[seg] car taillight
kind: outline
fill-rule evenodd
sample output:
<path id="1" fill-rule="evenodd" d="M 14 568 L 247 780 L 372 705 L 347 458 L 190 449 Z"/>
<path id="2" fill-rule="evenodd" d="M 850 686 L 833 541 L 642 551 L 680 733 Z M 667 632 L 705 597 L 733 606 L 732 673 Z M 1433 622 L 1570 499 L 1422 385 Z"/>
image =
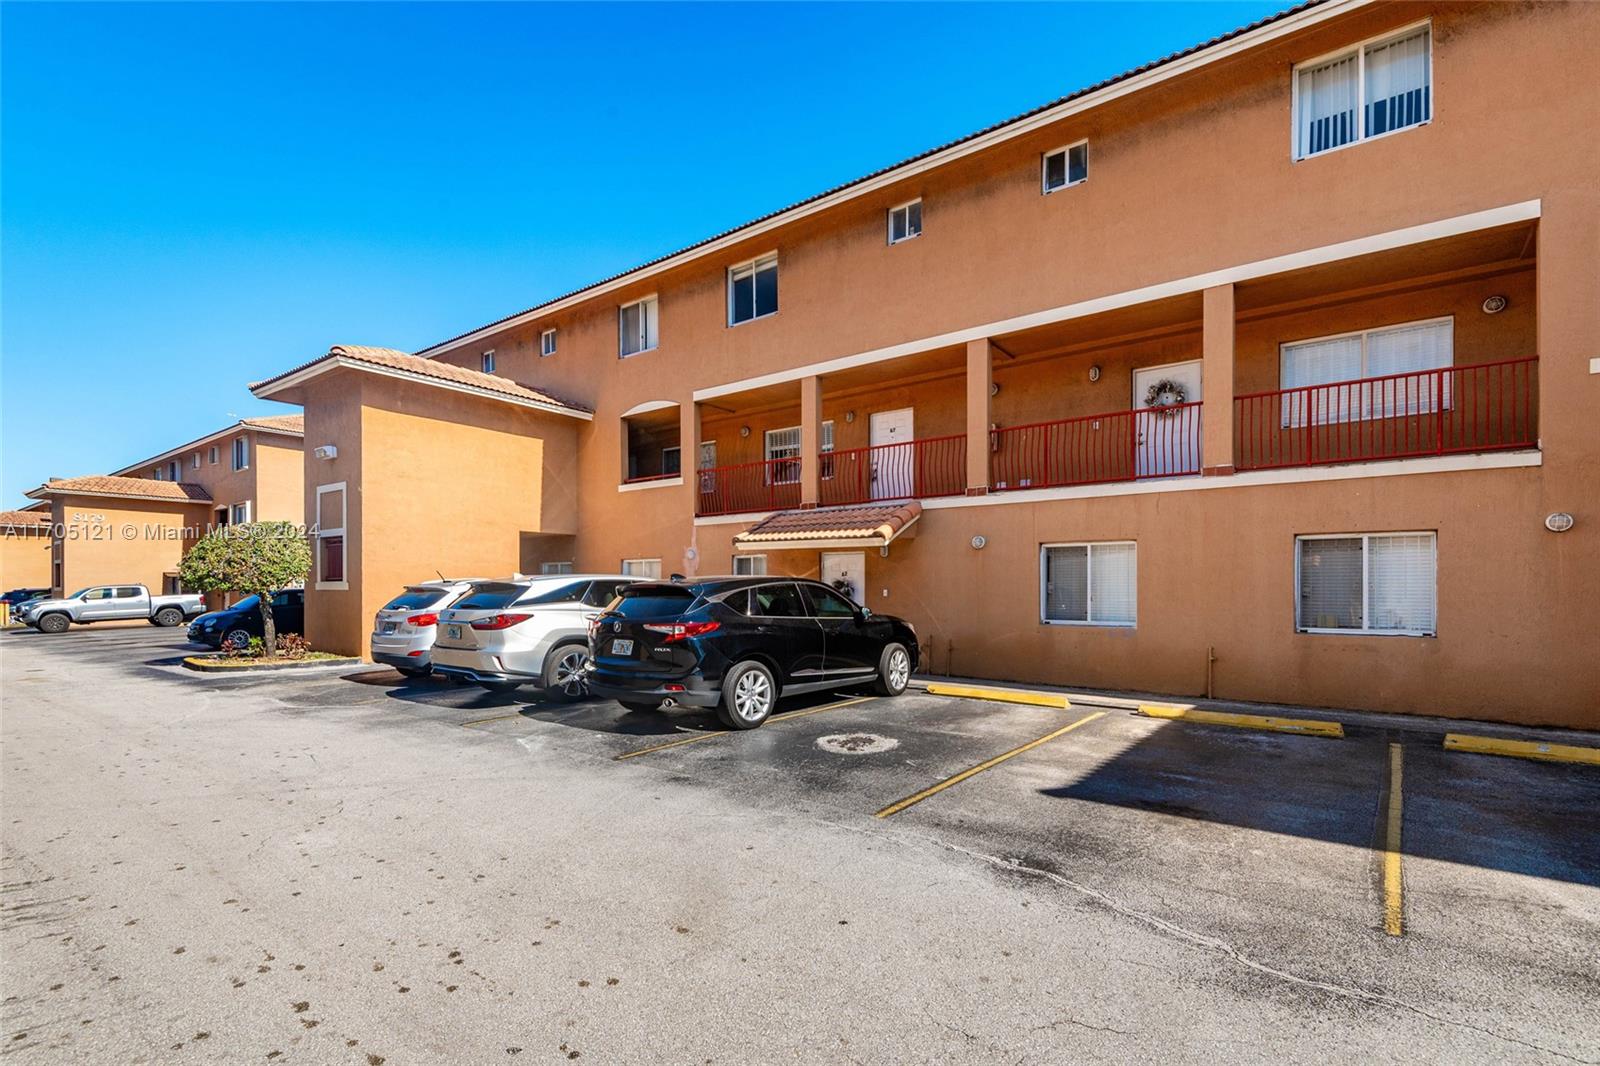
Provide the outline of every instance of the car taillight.
<path id="1" fill-rule="evenodd" d="M 670 643 L 704 635 L 720 629 L 720 622 L 707 621 L 703 622 L 660 624 L 645 624 L 643 628 L 650 631 L 665 634 L 664 643 Z"/>
<path id="2" fill-rule="evenodd" d="M 411 616 L 406 619 L 406 623 L 413 626 L 422 627 L 435 626 L 438 622 L 438 615 L 435 613 L 425 613 Z"/>
<path id="3" fill-rule="evenodd" d="M 471 622 L 471 628 L 478 630 L 504 630 L 533 616 L 529 614 L 513 613 L 501 613 L 489 618 Z"/>

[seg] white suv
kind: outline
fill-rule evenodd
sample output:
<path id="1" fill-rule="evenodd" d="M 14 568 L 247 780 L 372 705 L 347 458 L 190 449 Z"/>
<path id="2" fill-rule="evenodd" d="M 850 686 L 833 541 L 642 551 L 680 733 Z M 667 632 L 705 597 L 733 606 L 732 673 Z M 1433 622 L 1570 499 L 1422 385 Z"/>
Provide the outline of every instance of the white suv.
<path id="1" fill-rule="evenodd" d="M 537 684 L 556 698 L 575 699 L 585 695 L 588 625 L 615 597 L 618 589 L 639 579 L 623 575 L 566 575 L 523 580 L 477 582 L 464 596 L 439 613 L 436 639 L 431 652 L 434 672 L 475 682 L 492 691 L 509 691 L 523 684 Z"/>

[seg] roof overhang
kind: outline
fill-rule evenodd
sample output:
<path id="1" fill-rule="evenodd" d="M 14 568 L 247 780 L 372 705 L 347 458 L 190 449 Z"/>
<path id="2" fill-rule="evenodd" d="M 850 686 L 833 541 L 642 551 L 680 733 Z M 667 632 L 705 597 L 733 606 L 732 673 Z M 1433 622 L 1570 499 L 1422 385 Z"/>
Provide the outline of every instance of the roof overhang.
<path id="1" fill-rule="evenodd" d="M 48 500 L 53 497 L 87 497 L 128 500 L 151 504 L 182 506 L 210 506 L 215 502 L 209 495 L 201 498 L 185 498 L 158 496 L 69 488 L 56 488 L 46 484 L 23 494 L 29 498 L 37 500 Z"/>
<path id="2" fill-rule="evenodd" d="M 777 512 L 751 528 L 735 535 L 731 541 L 737 551 L 839 549 L 876 547 L 886 548 L 897 539 L 913 537 L 922 513 L 921 505 L 913 502 L 882 507 L 796 510 Z M 841 514 L 853 515 L 862 511 L 862 520 L 841 525 L 836 519 Z"/>
<path id="3" fill-rule="evenodd" d="M 112 472 L 112 476 L 122 476 L 129 472 L 154 464 L 158 464 L 172 458 L 222 439 L 251 432 L 272 434 L 300 439 L 304 436 L 303 430 L 297 430 L 252 424 L 247 420 L 241 420 L 235 424 L 141 461 L 133 463 Z"/>
<path id="4" fill-rule="evenodd" d="M 726 249 L 796 221 L 871 194 L 910 178 L 1023 136 L 1068 117 L 1198 70 L 1259 46 L 1369 5 L 1375 0 L 1313 0 L 1299 8 L 1267 18 L 1259 24 L 1149 64 L 1051 104 L 851 182 L 622 273 L 414 353 L 424 358 L 514 328 Z"/>
<path id="5" fill-rule="evenodd" d="M 403 369 L 378 365 L 362 360 L 340 355 L 330 355 L 297 371 L 251 385 L 251 393 L 259 398 L 295 403 L 303 401 L 283 395 L 321 376 L 336 370 L 345 369 L 387 377 L 474 396 L 505 404 L 592 422 L 593 414 L 560 404 L 516 396 L 466 383 L 437 378 Z"/>

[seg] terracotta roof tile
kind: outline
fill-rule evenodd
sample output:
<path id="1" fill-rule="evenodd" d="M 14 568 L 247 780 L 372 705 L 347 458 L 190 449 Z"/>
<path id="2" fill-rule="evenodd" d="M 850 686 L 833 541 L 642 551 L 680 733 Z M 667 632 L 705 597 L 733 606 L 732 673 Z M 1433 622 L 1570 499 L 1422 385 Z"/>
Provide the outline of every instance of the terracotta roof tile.
<path id="1" fill-rule="evenodd" d="M 485 392 L 536 403 L 587 415 L 592 413 L 591 409 L 542 390 L 536 389 L 504 377 L 419 357 L 395 349 L 354 345 L 334 345 L 326 355 L 249 386 L 253 392 L 326 362 L 344 360 L 402 372 L 406 374 L 470 387 Z"/>
<path id="2" fill-rule="evenodd" d="M 736 544 L 777 544 L 790 542 L 860 540 L 865 544 L 887 544 L 920 518 L 922 510 L 920 503 L 907 502 L 898 504 L 793 510 L 778 512 L 733 538 Z"/>
<path id="3" fill-rule="evenodd" d="M 26 494 L 31 498 L 60 494 L 99 495 L 142 498 L 183 502 L 209 503 L 213 500 L 204 488 L 195 484 L 141 478 L 103 475 L 86 476 L 53 480 Z"/>
<path id="4" fill-rule="evenodd" d="M 239 420 L 242 426 L 274 432 L 304 434 L 304 416 L 300 414 L 250 417 Z"/>
<path id="5" fill-rule="evenodd" d="M 0 528 L 42 526 L 51 524 L 52 518 L 50 511 L 38 510 L 6 510 L 0 512 Z"/>

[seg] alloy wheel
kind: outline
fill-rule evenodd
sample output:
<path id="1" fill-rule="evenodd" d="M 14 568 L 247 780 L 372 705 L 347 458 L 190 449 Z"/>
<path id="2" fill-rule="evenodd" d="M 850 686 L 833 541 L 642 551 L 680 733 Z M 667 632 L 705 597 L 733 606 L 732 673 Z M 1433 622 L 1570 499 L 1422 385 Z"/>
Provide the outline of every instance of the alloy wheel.
<path id="1" fill-rule="evenodd" d="M 749 669 L 740 676 L 735 684 L 734 699 L 735 710 L 741 719 L 751 722 L 761 721 L 769 711 L 772 699 L 772 686 L 764 672 L 758 669 Z"/>
<path id="2" fill-rule="evenodd" d="M 587 684 L 583 674 L 583 669 L 587 662 L 587 652 L 577 648 L 573 648 L 560 656 L 553 671 L 554 687 L 568 697 L 577 698 L 587 694 Z"/>
<path id="3" fill-rule="evenodd" d="M 908 682 L 910 673 L 909 657 L 907 652 L 902 649 L 895 649 L 890 656 L 888 666 L 888 679 L 891 687 L 897 691 L 904 688 Z"/>

